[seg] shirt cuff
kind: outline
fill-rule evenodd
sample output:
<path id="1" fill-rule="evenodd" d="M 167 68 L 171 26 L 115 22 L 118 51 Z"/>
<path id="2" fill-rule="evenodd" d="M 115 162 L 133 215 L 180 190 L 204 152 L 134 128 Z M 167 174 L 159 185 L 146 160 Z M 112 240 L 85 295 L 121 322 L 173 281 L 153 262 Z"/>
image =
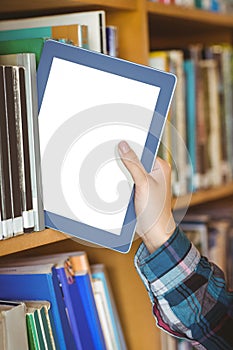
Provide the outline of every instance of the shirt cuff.
<path id="1" fill-rule="evenodd" d="M 188 239 L 178 226 L 170 238 L 161 247 L 151 254 L 150 254 L 143 242 L 139 247 L 134 260 L 136 268 L 146 287 L 157 297 L 164 294 L 184 281 L 184 279 L 194 271 L 200 260 L 200 253 Z"/>

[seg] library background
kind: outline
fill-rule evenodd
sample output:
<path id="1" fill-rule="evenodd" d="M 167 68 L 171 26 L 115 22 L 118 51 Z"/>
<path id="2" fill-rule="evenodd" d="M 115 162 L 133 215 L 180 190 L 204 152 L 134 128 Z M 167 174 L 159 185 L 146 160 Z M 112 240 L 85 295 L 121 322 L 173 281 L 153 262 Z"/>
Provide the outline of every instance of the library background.
<path id="1" fill-rule="evenodd" d="M 183 230 L 203 254 L 222 268 L 231 289 L 233 285 L 232 259 L 233 253 L 233 48 L 233 1 L 210 0 L 159 0 L 155 1 L 137 0 L 40 0 L 28 1 L 2 0 L 0 6 L 0 83 L 1 125 L 0 130 L 1 170 L 0 294 L 0 309 L 0 349 L 104 349 L 155 350 L 192 349 L 187 342 L 172 338 L 156 327 L 149 298 L 134 266 L 133 257 L 140 243 L 139 239 L 135 240 L 129 253 L 122 254 L 103 248 L 98 248 L 71 239 L 65 234 L 43 227 L 43 210 L 39 194 L 40 189 L 38 156 L 38 128 L 36 124 L 36 68 L 45 39 L 51 38 L 135 62 L 175 73 L 178 81 L 159 153 L 172 164 L 173 208 L 177 220 L 182 219 Z M 23 115 L 23 107 L 27 110 L 27 118 L 16 120 L 18 115 Z M 15 131 L 10 122 L 11 117 L 15 126 Z M 62 296 L 60 288 L 61 283 L 64 288 Z M 26 322 L 20 322 L 26 315 Z M 10 111 L 10 105 L 15 107 Z"/>

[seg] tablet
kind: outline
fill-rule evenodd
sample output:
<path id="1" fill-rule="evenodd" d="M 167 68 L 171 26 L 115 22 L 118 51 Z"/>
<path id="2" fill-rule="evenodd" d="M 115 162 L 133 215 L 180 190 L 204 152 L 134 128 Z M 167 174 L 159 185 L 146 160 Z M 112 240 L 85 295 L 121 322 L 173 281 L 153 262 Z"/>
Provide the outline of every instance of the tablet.
<path id="1" fill-rule="evenodd" d="M 134 188 L 132 180 L 120 160 L 117 150 L 118 143 L 122 140 L 127 140 L 137 154 L 147 171 L 151 170 L 156 156 L 176 82 L 176 77 L 172 74 L 92 51 L 54 41 L 49 39 L 44 45 L 38 69 L 39 123 L 43 198 L 46 226 L 95 245 L 112 249 L 124 253 L 129 251 L 135 234 L 136 222 L 134 207 Z"/>

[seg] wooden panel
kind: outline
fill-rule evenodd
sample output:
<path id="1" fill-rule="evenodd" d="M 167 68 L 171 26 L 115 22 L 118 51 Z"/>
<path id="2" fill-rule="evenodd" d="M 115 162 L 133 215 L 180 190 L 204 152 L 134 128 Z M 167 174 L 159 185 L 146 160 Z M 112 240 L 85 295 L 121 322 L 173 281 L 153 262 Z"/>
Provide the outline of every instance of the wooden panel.
<path id="1" fill-rule="evenodd" d="M 30 16 L 43 15 L 55 13 L 66 13 L 74 11 L 81 11 L 89 9 L 108 9 L 112 10 L 119 9 L 132 10 L 136 8 L 136 0 L 117 0 L 119 1 L 111 0 L 84 0 L 80 1 L 76 0 L 39 0 L 29 1 L 7 0 L 1 0 L 0 5 L 0 19 L 11 18 L 16 18 Z"/>
<path id="2" fill-rule="evenodd" d="M 145 2 L 138 0 L 137 10 L 133 11 L 111 12 L 107 13 L 107 23 L 109 24 L 116 25 L 119 29 L 119 53 L 120 57 L 137 63 L 144 64 L 148 64 L 148 52 L 149 48 L 148 33 L 148 24 L 146 12 L 145 7 Z"/>

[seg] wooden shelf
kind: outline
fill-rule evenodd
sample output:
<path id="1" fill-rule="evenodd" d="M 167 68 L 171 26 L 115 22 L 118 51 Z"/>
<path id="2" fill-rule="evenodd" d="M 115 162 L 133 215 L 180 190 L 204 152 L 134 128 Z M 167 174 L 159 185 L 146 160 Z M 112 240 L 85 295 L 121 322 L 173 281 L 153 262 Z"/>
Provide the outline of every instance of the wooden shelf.
<path id="1" fill-rule="evenodd" d="M 194 22 L 199 23 L 203 23 L 209 26 L 210 25 L 225 27 L 233 29 L 233 14 L 225 14 L 196 9 L 192 9 L 185 7 L 173 5 L 166 5 L 152 2 L 148 1 L 147 6 L 148 13 L 154 15 L 162 17 L 170 18 L 180 20 L 188 21 L 193 24 Z"/>
<path id="2" fill-rule="evenodd" d="M 68 239 L 68 236 L 60 232 L 49 229 L 45 229 L 47 230 L 20 235 L 16 237 L 7 239 L 0 242 L 1 246 L 0 252 L 0 256 L 3 256 L 38 247 L 57 242 L 63 241 Z"/>
<path id="3" fill-rule="evenodd" d="M 212 201 L 216 201 L 222 199 L 226 197 L 233 196 L 233 182 L 228 184 L 214 188 L 200 191 L 185 195 L 186 196 L 179 197 L 177 198 L 173 198 L 172 203 L 172 207 L 176 210 L 186 208 L 200 204 L 204 204 L 209 202 Z"/>
<path id="4" fill-rule="evenodd" d="M 176 47 L 177 48 L 181 48 L 186 47 L 192 43 L 212 44 L 215 43 L 225 42 L 232 43 L 233 25 L 233 14 L 226 14 L 216 13 L 208 11 L 196 9 L 191 9 L 179 6 L 159 4 L 148 1 L 147 4 L 148 17 L 149 21 L 150 45 L 150 50 Z M 173 34 L 175 30 L 175 36 Z"/>
<path id="5" fill-rule="evenodd" d="M 11 239 L 7 239 L 0 242 L 1 246 L 0 253 L 0 257 L 28 250 L 30 249 L 42 247 L 49 244 L 54 243 L 63 242 L 70 239 L 69 236 L 57 231 L 50 229 L 45 229 L 43 231 L 20 235 Z M 179 210 L 200 204 L 204 204 L 212 201 L 216 201 L 222 199 L 226 197 L 233 196 L 233 182 L 222 186 L 207 190 L 200 191 L 196 193 L 192 193 L 178 198 L 173 198 L 172 205 L 175 210 Z M 73 240 L 74 244 L 76 242 Z"/>
<path id="6" fill-rule="evenodd" d="M 87 9 L 92 10 L 96 9 L 115 10 L 136 10 L 136 0 L 92 0 L 94 1 L 88 0 L 39 0 L 31 1 L 5 0 L 1 0 L 0 7 L 0 19 L 14 18 L 43 15 L 57 13 L 66 13 L 76 11 L 82 11 Z"/>

